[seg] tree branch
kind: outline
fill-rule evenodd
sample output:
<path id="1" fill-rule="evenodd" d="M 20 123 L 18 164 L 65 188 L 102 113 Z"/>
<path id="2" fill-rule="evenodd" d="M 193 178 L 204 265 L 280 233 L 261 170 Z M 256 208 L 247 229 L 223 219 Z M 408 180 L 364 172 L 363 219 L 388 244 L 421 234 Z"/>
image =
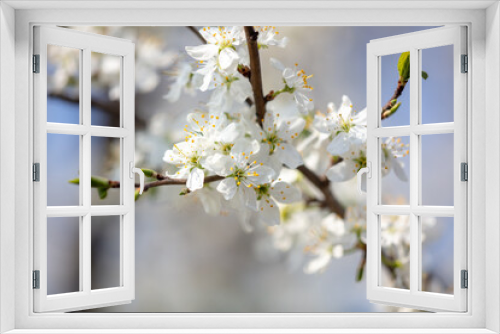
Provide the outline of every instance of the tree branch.
<path id="1" fill-rule="evenodd" d="M 344 218 L 345 214 L 345 208 L 340 204 L 331 191 L 330 186 L 330 181 L 325 177 L 321 177 L 304 165 L 297 168 L 303 175 L 321 191 L 324 197 L 323 201 L 325 206 L 329 208 L 332 212 L 337 214 L 339 217 Z"/>
<path id="2" fill-rule="evenodd" d="M 199 39 L 204 43 L 206 43 L 206 40 L 205 39 L 194 26 L 187 26 L 187 28 L 193 32 L 198 38 Z"/>
<path id="3" fill-rule="evenodd" d="M 91 106 L 97 108 L 110 115 L 119 122 L 120 114 L 120 101 L 114 101 L 104 102 L 93 99 L 91 102 Z M 73 103 L 78 104 L 80 99 L 75 98 L 59 93 L 50 93 L 49 96 L 50 97 L 56 98 L 64 101 Z M 146 123 L 143 119 L 138 117 L 136 111 L 135 116 L 135 126 L 138 128 L 145 128 Z"/>
<path id="4" fill-rule="evenodd" d="M 263 90 L 261 68 L 260 58 L 259 53 L 258 46 L 257 42 L 258 34 L 252 26 L 245 26 L 244 29 L 246 37 L 248 47 L 250 62 L 250 66 L 251 72 L 249 73 L 250 77 L 250 82 L 252 86 L 254 97 L 254 102 L 256 110 L 257 122 L 262 126 L 263 121 L 266 111 L 265 105 L 266 101 L 263 94 Z"/>
<path id="5" fill-rule="evenodd" d="M 259 51 L 257 43 L 258 32 L 251 26 L 245 26 L 244 28 L 249 51 L 250 63 L 250 80 L 254 95 L 254 100 L 256 111 L 257 121 L 261 127 L 266 111 L 266 99 L 264 98 L 262 86 L 262 78 Z M 323 193 L 324 199 L 324 205 L 339 216 L 344 218 L 345 209 L 333 195 L 330 189 L 330 181 L 324 177 L 320 177 L 304 165 L 297 168 L 309 180 Z"/>
<path id="6" fill-rule="evenodd" d="M 188 179 L 176 179 L 166 176 L 160 175 L 156 177 L 160 179 L 158 180 L 146 183 L 145 182 L 144 188 L 144 192 L 152 188 L 163 186 L 174 185 L 186 185 Z M 204 184 L 206 184 L 223 180 L 225 177 L 217 175 L 212 175 L 204 178 Z M 110 188 L 120 188 L 120 181 L 109 181 Z M 140 187 L 139 184 L 135 184 L 136 189 Z"/>
<path id="7" fill-rule="evenodd" d="M 393 107 L 392 101 L 398 99 L 401 95 L 402 94 L 407 83 L 407 81 L 402 81 L 401 78 L 398 81 L 397 87 L 393 95 L 382 108 L 381 114 L 381 118 L 382 120 L 388 118 L 388 117 L 393 114 L 390 112 L 392 107 Z"/>

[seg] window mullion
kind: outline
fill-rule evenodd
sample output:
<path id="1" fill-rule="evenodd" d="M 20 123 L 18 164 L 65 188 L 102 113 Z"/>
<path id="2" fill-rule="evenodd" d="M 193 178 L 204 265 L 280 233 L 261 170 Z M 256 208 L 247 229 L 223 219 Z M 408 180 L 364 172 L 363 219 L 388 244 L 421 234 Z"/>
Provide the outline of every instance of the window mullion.
<path id="1" fill-rule="evenodd" d="M 410 87 L 410 174 L 410 208 L 417 206 L 419 203 L 419 185 L 420 181 L 419 154 L 420 149 L 419 136 L 414 131 L 419 122 L 420 86 L 418 83 L 420 63 L 419 58 L 419 50 L 413 47 L 410 51 L 410 77 L 413 81 Z M 416 293 L 418 290 L 419 256 L 419 248 L 418 217 L 410 210 L 410 290 L 412 294 Z"/>
<path id="2" fill-rule="evenodd" d="M 89 294 L 91 290 L 91 217 L 90 213 L 91 199 L 91 134 L 87 131 L 82 137 L 83 142 L 81 152 L 81 175 L 82 205 L 90 210 L 81 218 L 82 225 L 80 237 L 81 261 L 81 277 L 83 281 L 82 285 L 83 287 L 82 291 Z M 82 85 L 81 98 L 82 108 L 81 112 L 82 116 L 82 125 L 87 128 L 91 126 L 91 52 L 89 48 L 83 49 L 82 66 Z"/>

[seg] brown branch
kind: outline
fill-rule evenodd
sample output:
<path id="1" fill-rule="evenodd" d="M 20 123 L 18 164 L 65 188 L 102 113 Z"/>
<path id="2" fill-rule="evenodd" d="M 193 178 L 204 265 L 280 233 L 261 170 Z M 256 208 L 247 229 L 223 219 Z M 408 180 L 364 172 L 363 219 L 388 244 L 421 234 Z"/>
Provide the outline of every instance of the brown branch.
<path id="1" fill-rule="evenodd" d="M 381 114 L 381 118 L 382 120 L 387 118 L 391 115 L 390 111 L 393 106 L 392 101 L 397 99 L 401 96 L 408 81 L 402 81 L 401 78 L 398 81 L 397 87 L 393 95 L 388 101 L 382 108 Z"/>
<path id="2" fill-rule="evenodd" d="M 339 217 L 344 218 L 345 214 L 345 209 L 335 197 L 331 191 L 330 186 L 330 181 L 325 177 L 321 177 L 304 165 L 297 168 L 303 175 L 321 191 L 324 197 L 323 201 L 325 206 L 338 215 Z"/>
<path id="3" fill-rule="evenodd" d="M 254 95 L 254 102 L 256 109 L 257 121 L 261 127 L 266 111 L 266 100 L 263 94 L 261 69 L 259 51 L 257 43 L 258 32 L 251 26 L 245 26 L 244 28 L 249 51 L 250 63 L 250 70 L 249 75 Z M 330 189 L 330 181 L 324 177 L 320 177 L 304 165 L 297 168 L 308 179 L 323 193 L 324 199 L 324 205 L 339 216 L 344 217 L 345 213 L 345 209 L 334 196 Z"/>
<path id="4" fill-rule="evenodd" d="M 187 28 L 193 32 L 203 43 L 206 43 L 206 40 L 205 39 L 194 26 L 187 26 Z"/>
<path id="5" fill-rule="evenodd" d="M 93 99 L 91 102 L 91 106 L 97 108 L 110 115 L 117 121 L 115 125 L 119 125 L 118 124 L 120 117 L 120 101 L 112 101 L 104 102 Z M 50 93 L 49 97 L 60 99 L 60 100 L 77 104 L 79 103 L 79 99 L 72 97 L 59 93 Z M 135 114 L 135 126 L 138 128 L 145 128 L 146 123 L 143 119 L 138 117 L 136 112 Z"/>
<path id="6" fill-rule="evenodd" d="M 151 188 L 163 186 L 174 185 L 186 185 L 188 179 L 176 179 L 166 176 L 157 176 L 158 180 L 146 183 L 145 182 L 144 188 L 144 192 Z M 204 184 L 206 184 L 223 180 L 225 177 L 217 175 L 212 175 L 204 178 Z M 120 188 L 120 181 L 110 181 L 110 188 Z M 140 185 L 136 183 L 134 187 L 139 189 Z"/>
<path id="7" fill-rule="evenodd" d="M 252 26 L 245 26 L 244 28 L 248 47 L 250 62 L 250 67 L 251 71 L 249 74 L 254 96 L 254 102 L 256 110 L 257 122 L 262 126 L 263 121 L 266 111 L 266 106 L 265 108 L 266 101 L 264 97 L 263 90 L 261 68 L 260 58 L 259 53 L 258 46 L 257 42 L 258 34 Z"/>

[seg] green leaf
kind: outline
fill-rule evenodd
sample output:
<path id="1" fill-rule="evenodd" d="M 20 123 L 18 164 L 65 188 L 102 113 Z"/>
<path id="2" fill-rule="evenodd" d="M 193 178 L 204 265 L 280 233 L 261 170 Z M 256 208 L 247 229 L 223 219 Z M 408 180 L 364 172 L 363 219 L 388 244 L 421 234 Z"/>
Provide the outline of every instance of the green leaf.
<path id="1" fill-rule="evenodd" d="M 141 195 L 140 196 L 140 192 L 139 189 L 136 189 L 134 195 L 134 200 L 137 201 Z"/>
<path id="2" fill-rule="evenodd" d="M 428 73 L 424 71 L 422 71 L 422 77 L 425 81 L 428 77 Z"/>
<path id="3" fill-rule="evenodd" d="M 364 272 L 364 265 L 360 267 L 359 267 L 357 271 L 356 277 L 356 281 L 359 282 L 362 280 Z"/>
<path id="4" fill-rule="evenodd" d="M 78 185 L 79 183 L 79 178 L 75 178 L 75 179 L 70 180 L 67 182 Z"/>
<path id="5" fill-rule="evenodd" d="M 108 188 L 97 188 L 100 200 L 101 199 L 105 199 L 107 196 L 108 192 Z"/>
<path id="6" fill-rule="evenodd" d="M 147 178 L 148 177 L 155 177 L 159 174 L 155 171 L 150 169 L 141 169 Z"/>
<path id="7" fill-rule="evenodd" d="M 398 102 L 398 103 L 392 106 L 390 112 L 391 114 L 397 111 L 400 106 L 401 106 L 401 102 Z"/>
<path id="8" fill-rule="evenodd" d="M 410 77 L 410 52 L 403 52 L 400 57 L 397 65 L 399 74 L 402 81 L 407 82 Z"/>
<path id="9" fill-rule="evenodd" d="M 91 187 L 94 188 L 109 188 L 109 180 L 105 178 L 96 176 L 91 176 Z"/>
<path id="10" fill-rule="evenodd" d="M 179 194 L 181 196 L 188 195 L 186 194 L 190 193 L 189 189 L 185 188 L 183 188 Z"/>

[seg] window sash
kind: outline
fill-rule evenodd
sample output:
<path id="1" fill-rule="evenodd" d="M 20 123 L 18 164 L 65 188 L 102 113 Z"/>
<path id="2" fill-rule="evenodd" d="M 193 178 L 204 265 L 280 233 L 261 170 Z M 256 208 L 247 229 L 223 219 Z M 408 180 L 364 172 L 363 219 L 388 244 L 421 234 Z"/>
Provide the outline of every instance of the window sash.
<path id="1" fill-rule="evenodd" d="M 129 174 L 129 163 L 134 161 L 134 44 L 126 40 L 60 28 L 42 26 L 35 27 L 34 46 L 34 54 L 40 54 L 40 73 L 34 74 L 34 134 L 34 161 L 40 163 L 40 182 L 34 183 L 34 270 L 40 270 L 40 289 L 33 289 L 35 312 L 70 311 L 127 303 L 134 298 L 134 181 Z M 47 122 L 47 45 L 56 45 L 80 50 L 80 82 L 79 86 L 80 106 L 80 124 L 68 124 Z M 70 293 L 47 295 L 47 217 L 79 217 L 80 267 L 80 291 Z M 80 139 L 79 155 L 80 165 L 80 206 L 47 206 L 47 133 L 56 134 L 78 135 Z M 120 56 L 121 62 L 121 90 L 120 103 L 121 125 L 117 128 L 91 125 L 91 52 Z M 120 215 L 120 287 L 95 290 L 91 290 L 91 216 Z M 119 138 L 121 143 L 120 165 L 121 185 L 121 205 L 97 206 L 91 205 L 91 136 Z"/>
<path id="2" fill-rule="evenodd" d="M 465 27 L 454 26 L 438 28 L 371 41 L 367 47 L 368 91 L 368 153 L 367 160 L 372 165 L 372 176 L 368 181 L 367 208 L 367 296 L 370 301 L 386 304 L 433 311 L 456 311 L 465 312 L 467 308 L 467 289 L 461 289 L 460 271 L 467 268 L 467 223 L 467 182 L 460 182 L 460 162 L 467 162 L 467 129 L 466 125 L 467 95 L 467 76 L 460 73 L 460 64 L 461 54 L 466 54 Z M 448 295 L 420 291 L 421 269 L 421 250 L 419 231 L 419 220 L 421 216 L 454 217 L 454 295 Z M 420 84 L 421 58 L 419 50 L 437 47 L 446 45 L 454 45 L 454 123 L 419 124 L 421 93 Z M 420 183 L 421 178 L 420 161 L 420 135 L 454 133 L 454 206 L 446 207 L 420 205 Z M 405 52 L 410 51 L 410 78 L 419 78 L 418 83 L 410 85 L 410 122 L 409 126 L 382 127 L 379 115 L 381 78 L 380 80 L 381 56 Z M 379 286 L 381 276 L 380 241 L 380 214 L 406 214 L 410 216 L 410 290 L 405 290 Z M 396 206 L 379 204 L 381 192 L 380 148 L 380 137 L 410 136 L 410 205 Z"/>

